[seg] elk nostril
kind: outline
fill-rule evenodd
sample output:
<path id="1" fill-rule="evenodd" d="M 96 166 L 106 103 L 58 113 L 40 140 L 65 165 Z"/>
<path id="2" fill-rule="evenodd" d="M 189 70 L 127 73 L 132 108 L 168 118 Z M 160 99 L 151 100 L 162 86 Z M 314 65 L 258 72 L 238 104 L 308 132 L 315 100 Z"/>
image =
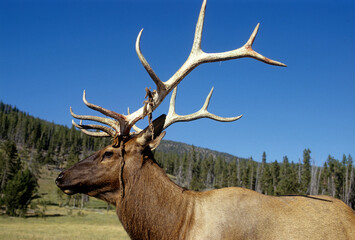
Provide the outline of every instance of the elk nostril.
<path id="1" fill-rule="evenodd" d="M 62 173 L 60 173 L 55 181 L 56 184 L 58 185 L 60 183 L 63 178 L 64 174 Z"/>

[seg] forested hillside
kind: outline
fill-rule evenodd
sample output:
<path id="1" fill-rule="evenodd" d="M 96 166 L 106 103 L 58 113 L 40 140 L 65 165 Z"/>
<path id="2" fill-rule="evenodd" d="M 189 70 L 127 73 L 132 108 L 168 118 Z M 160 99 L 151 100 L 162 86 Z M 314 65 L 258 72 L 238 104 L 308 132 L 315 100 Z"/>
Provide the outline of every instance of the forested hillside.
<path id="1" fill-rule="evenodd" d="M 235 157 L 231 155 L 172 141 L 163 141 L 155 153 L 156 160 L 172 177 L 179 185 L 195 190 L 201 190 L 233 186 L 245 187 L 269 195 L 310 194 L 326 194 L 341 199 L 354 209 L 355 203 L 355 170 L 351 156 L 344 155 L 341 160 L 335 159 L 329 155 L 323 166 L 316 166 L 312 165 L 311 149 L 304 149 L 303 158 L 299 161 L 294 159 L 290 160 L 285 156 L 282 160 L 268 163 L 266 152 L 261 157 L 261 161 L 255 161 L 251 158 L 247 159 Z M 9 144 L 14 143 L 17 157 L 15 163 L 22 162 L 35 176 L 40 177 L 36 172 L 39 167 L 45 165 L 61 168 L 67 167 L 104 146 L 110 144 L 110 138 L 103 139 L 90 137 L 73 128 L 59 125 L 33 117 L 9 105 L 0 102 L 0 140 L 1 144 L 0 157 L 0 174 L 1 186 L 0 191 L 4 191 L 7 181 L 12 180 L 7 173 L 10 159 L 7 154 Z"/>

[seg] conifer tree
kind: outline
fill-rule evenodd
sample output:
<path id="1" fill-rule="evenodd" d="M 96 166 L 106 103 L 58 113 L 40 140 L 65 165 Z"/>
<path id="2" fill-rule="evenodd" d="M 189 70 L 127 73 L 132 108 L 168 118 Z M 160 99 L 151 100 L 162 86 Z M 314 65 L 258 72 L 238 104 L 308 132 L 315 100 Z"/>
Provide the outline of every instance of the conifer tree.
<path id="1" fill-rule="evenodd" d="M 191 181 L 189 187 L 191 189 L 197 191 L 201 190 L 205 188 L 203 181 L 203 180 L 201 177 L 201 158 L 200 154 L 196 152 L 194 145 L 190 153 L 191 159 L 190 158 L 191 164 Z"/>
<path id="2" fill-rule="evenodd" d="M 256 171 L 256 167 L 254 167 L 254 161 L 252 157 L 250 157 L 248 161 L 248 164 L 250 168 L 249 180 L 249 184 L 248 188 L 252 190 L 256 189 L 255 188 L 255 184 L 256 180 L 255 181 L 256 176 L 255 171 Z"/>
<path id="3" fill-rule="evenodd" d="M 311 167 L 310 162 L 311 158 L 310 153 L 312 152 L 308 149 L 305 149 L 303 153 L 303 162 L 301 179 L 301 183 L 300 190 L 302 194 L 309 194 L 310 189 L 311 175 Z"/>
<path id="4" fill-rule="evenodd" d="M 210 188 L 212 187 L 213 179 L 213 158 L 210 154 L 209 156 L 201 161 L 201 173 L 200 177 L 203 182 L 203 183 L 206 188 Z"/>
<path id="5" fill-rule="evenodd" d="M 347 192 L 348 192 L 347 200 L 348 202 L 347 204 L 354 209 L 355 207 L 355 167 L 353 166 L 353 162 L 352 157 L 349 153 L 348 158 L 348 162 L 349 174 L 348 188 Z"/>
<path id="6" fill-rule="evenodd" d="M 328 165 L 326 161 L 323 165 L 323 167 L 320 178 L 320 185 L 321 191 L 320 189 L 320 194 L 325 195 L 329 194 L 328 183 L 329 177 L 330 175 Z"/>
<path id="7" fill-rule="evenodd" d="M 277 187 L 276 194 L 277 195 L 283 195 L 296 194 L 298 190 L 297 173 L 296 168 L 293 169 L 290 163 L 287 156 L 283 156 L 283 162 L 280 169 L 280 180 Z"/>
<path id="8" fill-rule="evenodd" d="M 262 159 L 262 169 L 260 182 L 261 186 L 261 189 L 262 193 L 269 195 L 273 195 L 274 190 L 273 187 L 273 180 L 272 173 L 270 167 L 266 162 L 266 154 L 267 153 L 263 152 Z"/>
<path id="9" fill-rule="evenodd" d="M 238 186 L 237 171 L 237 166 L 236 159 L 234 159 L 229 163 L 228 167 L 229 173 L 229 182 L 228 186 Z"/>
<path id="10" fill-rule="evenodd" d="M 214 167 L 215 182 L 214 185 L 215 188 L 221 188 L 223 186 L 225 179 L 224 180 L 225 176 L 224 172 L 225 166 L 224 166 L 225 164 L 224 159 L 220 156 L 219 155 L 216 159 Z"/>
<path id="11" fill-rule="evenodd" d="M 248 163 L 247 165 L 245 161 L 241 168 L 242 170 L 242 175 L 241 180 L 242 178 L 242 184 L 241 182 L 242 187 L 246 188 L 248 187 L 250 183 L 249 180 L 250 182 L 250 176 L 249 178 L 250 172 L 250 168 Z"/>
<path id="12" fill-rule="evenodd" d="M 20 161 L 15 143 L 13 141 L 7 140 L 1 144 L 0 150 L 1 154 L 0 155 L 0 178 L 1 182 L 0 186 L 0 190 L 3 190 L 9 180 L 11 180 L 21 168 L 21 161 Z"/>
<path id="13" fill-rule="evenodd" d="M 14 178 L 9 181 L 8 182 L 3 192 L 3 196 L 1 201 L 6 207 L 6 214 L 13 216 L 24 215 L 26 211 L 28 206 L 33 198 L 36 196 L 37 188 L 37 182 L 35 176 L 27 169 L 23 171 L 18 171 Z"/>
<path id="14" fill-rule="evenodd" d="M 271 167 L 272 169 L 272 183 L 273 189 L 272 194 L 275 195 L 276 195 L 277 189 L 278 183 L 279 185 L 280 177 L 280 166 L 276 160 L 272 163 Z"/>

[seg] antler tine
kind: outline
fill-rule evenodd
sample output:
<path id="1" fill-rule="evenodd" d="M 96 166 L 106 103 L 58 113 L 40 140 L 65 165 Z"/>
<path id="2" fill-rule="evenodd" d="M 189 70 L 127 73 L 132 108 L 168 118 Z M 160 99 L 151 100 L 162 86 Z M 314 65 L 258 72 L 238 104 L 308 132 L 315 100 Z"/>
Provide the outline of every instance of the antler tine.
<path id="1" fill-rule="evenodd" d="M 139 128 L 135 125 L 132 126 L 132 127 L 136 132 L 137 133 L 141 132 L 143 130 Z M 128 107 L 127 113 L 128 111 L 128 115 L 130 115 L 130 110 Z"/>
<path id="2" fill-rule="evenodd" d="M 116 121 L 112 120 L 108 118 L 100 117 L 96 116 L 84 115 L 78 115 L 74 113 L 71 107 L 70 108 L 70 112 L 73 117 L 80 120 L 87 120 L 99 122 L 107 125 L 112 127 L 113 128 L 117 131 L 119 131 L 119 126 Z"/>
<path id="3" fill-rule="evenodd" d="M 175 107 L 176 97 L 177 91 L 177 87 L 175 87 L 172 94 L 170 102 L 169 111 L 165 121 L 164 128 L 163 126 L 164 129 L 176 122 L 191 121 L 196 120 L 202 118 L 209 118 L 213 120 L 224 122 L 230 122 L 235 121 L 241 118 L 243 116 L 242 115 L 234 117 L 221 117 L 211 113 L 207 110 L 214 88 L 212 86 L 212 88 L 206 99 L 204 104 L 199 111 L 196 112 L 191 114 L 185 115 L 180 115 L 176 114 Z"/>
<path id="4" fill-rule="evenodd" d="M 286 66 L 285 64 L 267 58 L 260 54 L 256 52 L 252 49 L 252 45 L 254 41 L 257 34 L 259 27 L 259 23 L 256 27 L 247 42 L 243 47 L 230 51 L 218 53 L 208 53 L 204 52 L 201 48 L 202 33 L 203 29 L 206 6 L 206 0 L 204 0 L 202 5 L 196 27 L 193 45 L 189 56 L 185 63 L 182 66 L 171 78 L 164 83 L 166 87 L 168 93 L 179 84 L 182 79 L 197 66 L 203 63 L 222 61 L 241 58 L 246 57 L 250 57 L 269 64 L 279 66 Z"/>
<path id="5" fill-rule="evenodd" d="M 269 59 L 260 54 L 256 52 L 251 48 L 253 44 L 259 29 L 260 23 L 258 23 L 250 37 L 246 44 L 242 47 L 244 47 L 251 50 L 250 53 L 252 58 L 259 60 L 268 64 L 274 65 L 277 66 L 287 67 L 287 65 L 277 61 Z"/>
<path id="6" fill-rule="evenodd" d="M 200 64 L 204 62 L 200 61 L 201 56 L 205 55 L 201 48 L 202 33 L 203 29 L 205 15 L 206 5 L 206 0 L 204 0 L 202 4 L 197 23 L 196 25 L 194 39 L 192 47 L 190 54 L 185 62 L 177 72 L 168 80 L 165 83 L 167 90 L 167 92 L 169 92 L 173 89 L 181 82 L 183 78 L 187 75 L 195 68 Z"/>
<path id="7" fill-rule="evenodd" d="M 114 129 L 108 128 L 104 126 L 98 125 L 83 125 L 73 124 L 87 134 L 91 136 L 95 136 L 99 137 L 106 136 L 110 136 L 114 137 L 117 135 L 130 135 L 130 130 L 134 124 L 136 122 L 142 117 L 136 113 L 135 115 L 128 114 L 128 116 L 111 111 L 94 104 L 88 102 L 86 98 L 86 92 L 84 89 L 83 94 L 83 101 L 85 105 L 92 109 L 97 111 L 107 116 L 115 119 L 115 120 L 108 118 L 86 115 L 78 115 L 73 113 L 72 108 L 70 108 L 71 115 L 75 118 L 81 120 L 87 120 L 99 122 L 109 126 Z M 95 129 L 103 131 L 105 133 L 98 133 L 85 130 L 87 129 Z M 139 129 L 134 126 L 135 129 Z M 108 135 L 104 134 L 107 133 Z"/>
<path id="8" fill-rule="evenodd" d="M 98 137 L 110 137 L 108 136 L 114 137 L 115 135 L 115 131 L 112 129 L 111 128 L 100 125 L 95 125 L 93 124 L 83 125 L 81 120 L 79 125 L 73 120 L 72 119 L 72 124 L 86 134 L 91 136 Z M 101 132 L 95 132 L 89 131 L 86 129 L 95 129 L 103 131 Z"/>
<path id="9" fill-rule="evenodd" d="M 104 132 L 94 132 L 83 129 L 80 129 L 82 132 L 89 136 L 96 137 L 110 137 L 110 135 Z"/>
<path id="10" fill-rule="evenodd" d="M 102 137 L 110 136 L 114 137 L 116 133 L 121 135 L 127 128 L 127 123 L 125 120 L 126 116 L 119 114 L 101 107 L 88 102 L 86 98 L 86 92 L 84 89 L 83 94 L 83 101 L 85 105 L 92 109 L 100 112 L 105 115 L 117 119 L 115 120 L 111 119 L 102 117 L 86 115 L 78 115 L 73 112 L 70 106 L 70 112 L 73 117 L 80 120 L 87 120 L 99 122 L 109 126 L 114 129 L 108 128 L 104 126 L 98 125 L 84 125 L 80 124 L 80 125 L 73 123 L 74 126 L 80 129 L 85 133 L 91 136 Z M 85 129 L 96 129 L 104 132 L 94 132 L 88 131 Z"/>
<path id="11" fill-rule="evenodd" d="M 202 4 L 200 12 L 196 26 L 195 31 L 194 39 L 193 44 L 191 51 L 190 56 L 195 54 L 199 54 L 202 52 L 201 47 L 202 34 L 204 23 L 205 14 L 206 6 L 206 0 L 204 0 Z"/>
<path id="12" fill-rule="evenodd" d="M 234 59 L 242 58 L 246 57 L 250 57 L 268 64 L 278 66 L 286 67 L 288 66 L 280 62 L 272 60 L 258 53 L 252 49 L 252 45 L 254 42 L 256 36 L 259 29 L 260 23 L 258 23 L 250 37 L 245 45 L 240 48 L 230 51 L 218 53 L 205 53 L 201 58 L 202 63 L 210 62 L 223 61 Z"/>
<path id="13" fill-rule="evenodd" d="M 120 124 L 122 126 L 126 125 L 125 120 L 126 120 L 126 116 L 123 115 L 112 111 L 93 104 L 88 102 L 86 99 L 86 92 L 84 89 L 83 94 L 83 101 L 88 107 L 92 109 L 100 112 L 105 115 L 113 118 L 117 120 Z"/>
<path id="14" fill-rule="evenodd" d="M 152 79 L 155 83 L 157 87 L 157 92 L 160 93 L 165 92 L 166 89 L 164 84 L 155 73 L 149 64 L 146 60 L 141 51 L 140 46 L 140 41 L 143 30 L 142 28 L 137 37 L 136 44 L 136 52 L 142 64 Z"/>
<path id="15" fill-rule="evenodd" d="M 86 105 L 91 108 L 95 110 L 100 112 L 105 115 L 113 118 L 119 122 L 112 121 L 115 123 L 112 125 L 108 124 L 116 130 L 117 134 L 124 135 L 130 135 L 130 130 L 134 124 L 136 122 L 143 117 L 140 116 L 132 115 L 129 114 L 128 116 L 114 112 L 93 104 L 89 103 L 86 99 L 86 94 L 84 89 L 83 98 L 83 100 Z"/>

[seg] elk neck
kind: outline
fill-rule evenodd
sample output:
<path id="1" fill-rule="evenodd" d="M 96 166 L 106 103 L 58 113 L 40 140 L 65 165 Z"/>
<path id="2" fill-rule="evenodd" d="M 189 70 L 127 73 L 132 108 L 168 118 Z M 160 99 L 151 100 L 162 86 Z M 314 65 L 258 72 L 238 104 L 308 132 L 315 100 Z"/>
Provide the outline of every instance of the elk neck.
<path id="1" fill-rule="evenodd" d="M 193 218 L 194 192 L 189 191 L 182 188 L 171 181 L 162 169 L 156 163 L 150 150 L 143 153 L 143 161 L 140 167 L 133 171 L 129 166 L 123 171 L 124 193 L 120 199 L 116 203 L 118 217 L 126 230 L 132 239 L 178 239 L 185 238 L 187 233 L 187 227 L 192 224 Z"/>

